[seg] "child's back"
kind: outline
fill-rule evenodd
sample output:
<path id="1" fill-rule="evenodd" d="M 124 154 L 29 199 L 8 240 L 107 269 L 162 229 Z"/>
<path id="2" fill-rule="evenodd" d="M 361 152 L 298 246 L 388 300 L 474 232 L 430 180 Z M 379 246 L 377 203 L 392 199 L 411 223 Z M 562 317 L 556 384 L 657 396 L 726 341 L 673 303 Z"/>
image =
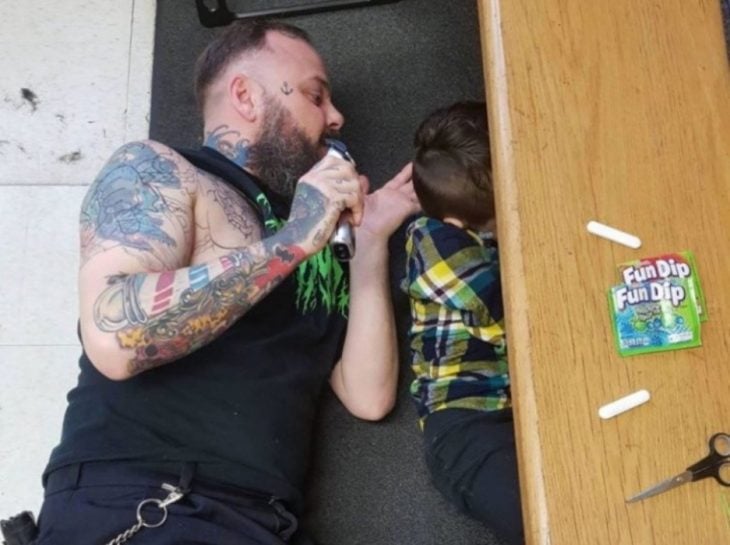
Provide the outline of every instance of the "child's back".
<path id="1" fill-rule="evenodd" d="M 512 545 L 523 544 L 522 525 L 509 385 L 498 256 L 492 231 L 494 227 L 494 208 L 490 173 L 486 113 L 484 103 L 460 103 L 433 113 L 418 129 L 413 174 L 414 186 L 425 214 L 408 227 L 406 276 L 403 285 L 411 304 L 411 363 L 416 376 L 411 388 L 424 432 L 425 457 L 435 486 L 461 510 L 486 524 Z"/>
<path id="2" fill-rule="evenodd" d="M 481 240 L 478 234 L 432 218 L 422 217 L 409 226 L 407 244 L 408 261 L 405 288 L 411 300 L 412 327 L 410 331 L 412 363 L 416 378 L 410 389 L 422 419 L 432 412 L 446 408 L 460 408 L 484 410 L 498 410 L 509 406 L 507 363 L 506 359 L 499 268 L 496 247 Z"/>

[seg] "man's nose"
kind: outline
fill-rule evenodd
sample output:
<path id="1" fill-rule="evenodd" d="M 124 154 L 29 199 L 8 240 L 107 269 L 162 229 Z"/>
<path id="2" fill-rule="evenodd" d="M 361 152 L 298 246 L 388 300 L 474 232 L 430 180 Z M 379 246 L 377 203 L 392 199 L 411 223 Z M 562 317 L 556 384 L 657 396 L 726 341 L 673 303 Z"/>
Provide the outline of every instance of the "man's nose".
<path id="1" fill-rule="evenodd" d="M 344 117 L 338 109 L 330 102 L 327 114 L 327 126 L 330 131 L 339 131 L 343 126 L 345 121 Z"/>

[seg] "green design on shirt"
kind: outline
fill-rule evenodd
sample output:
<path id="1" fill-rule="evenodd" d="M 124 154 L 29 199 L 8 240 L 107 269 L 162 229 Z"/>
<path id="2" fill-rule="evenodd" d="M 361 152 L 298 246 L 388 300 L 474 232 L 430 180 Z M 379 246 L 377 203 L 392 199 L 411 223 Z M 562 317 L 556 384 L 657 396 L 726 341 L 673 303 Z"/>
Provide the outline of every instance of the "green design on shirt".
<path id="1" fill-rule="evenodd" d="M 330 247 L 326 246 L 323 250 L 301 263 L 296 270 L 297 292 L 296 306 L 302 314 L 314 311 L 318 306 L 322 306 L 330 313 L 336 311 L 346 317 L 349 304 L 349 285 L 342 265 L 335 257 Z M 275 217 L 272 211 L 271 206 L 264 193 L 257 195 L 257 204 L 264 210 L 265 227 L 273 231 L 277 231 L 284 225 L 284 221 Z"/>
<path id="2" fill-rule="evenodd" d="M 335 258 L 331 249 L 328 245 L 321 251 L 299 265 L 296 272 L 297 284 L 297 306 L 301 312 L 308 312 L 314 310 L 320 303 L 330 312 L 335 310 L 346 316 L 349 303 L 349 288 L 346 275 L 341 263 Z"/>

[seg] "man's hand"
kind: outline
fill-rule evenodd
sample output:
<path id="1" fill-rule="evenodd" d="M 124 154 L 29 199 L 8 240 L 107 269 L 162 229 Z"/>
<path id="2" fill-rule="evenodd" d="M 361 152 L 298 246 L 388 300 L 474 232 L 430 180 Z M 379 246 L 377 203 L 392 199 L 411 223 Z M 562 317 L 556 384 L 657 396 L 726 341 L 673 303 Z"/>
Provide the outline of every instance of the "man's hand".
<path id="1" fill-rule="evenodd" d="M 308 255 L 313 255 L 323 248 L 327 243 L 342 213 L 347 214 L 354 225 L 359 225 L 363 217 L 364 195 L 360 177 L 352 164 L 340 158 L 327 155 L 308 172 L 299 179 L 293 199 L 290 217 L 281 232 L 287 239 L 301 247 Z"/>
<path id="2" fill-rule="evenodd" d="M 350 264 L 351 294 L 349 320 L 342 358 L 335 367 L 331 376 L 331 384 L 334 392 L 352 414 L 367 420 L 378 420 L 385 416 L 395 404 L 398 373 L 398 359 L 394 320 L 388 278 L 388 239 L 409 215 L 417 213 L 420 209 L 412 184 L 412 167 L 409 163 L 391 180 L 382 187 L 365 198 L 365 208 L 362 222 L 356 231 L 357 250 Z"/>
<path id="3" fill-rule="evenodd" d="M 386 241 L 398 228 L 408 216 L 418 213 L 420 208 L 412 183 L 412 163 L 408 163 L 399 173 L 382 187 L 374 192 L 366 196 L 363 220 L 356 232 L 358 236 L 362 234 Z"/>

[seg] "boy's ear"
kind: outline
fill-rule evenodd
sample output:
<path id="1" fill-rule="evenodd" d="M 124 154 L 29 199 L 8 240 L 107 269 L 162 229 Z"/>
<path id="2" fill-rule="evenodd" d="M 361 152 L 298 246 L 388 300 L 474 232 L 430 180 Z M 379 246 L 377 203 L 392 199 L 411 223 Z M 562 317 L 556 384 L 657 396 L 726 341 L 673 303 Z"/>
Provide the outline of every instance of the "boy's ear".
<path id="1" fill-rule="evenodd" d="M 448 216 L 442 219 L 443 222 L 446 223 L 450 224 L 459 228 L 462 229 L 466 228 L 466 224 L 461 220 L 457 218 Z"/>
<path id="2" fill-rule="evenodd" d="M 256 81 L 243 73 L 239 73 L 235 77 L 231 79 L 229 87 L 229 96 L 231 103 L 236 111 L 246 120 L 250 122 L 255 122 L 258 114 L 257 109 L 260 95 L 258 91 L 260 87 Z"/>

